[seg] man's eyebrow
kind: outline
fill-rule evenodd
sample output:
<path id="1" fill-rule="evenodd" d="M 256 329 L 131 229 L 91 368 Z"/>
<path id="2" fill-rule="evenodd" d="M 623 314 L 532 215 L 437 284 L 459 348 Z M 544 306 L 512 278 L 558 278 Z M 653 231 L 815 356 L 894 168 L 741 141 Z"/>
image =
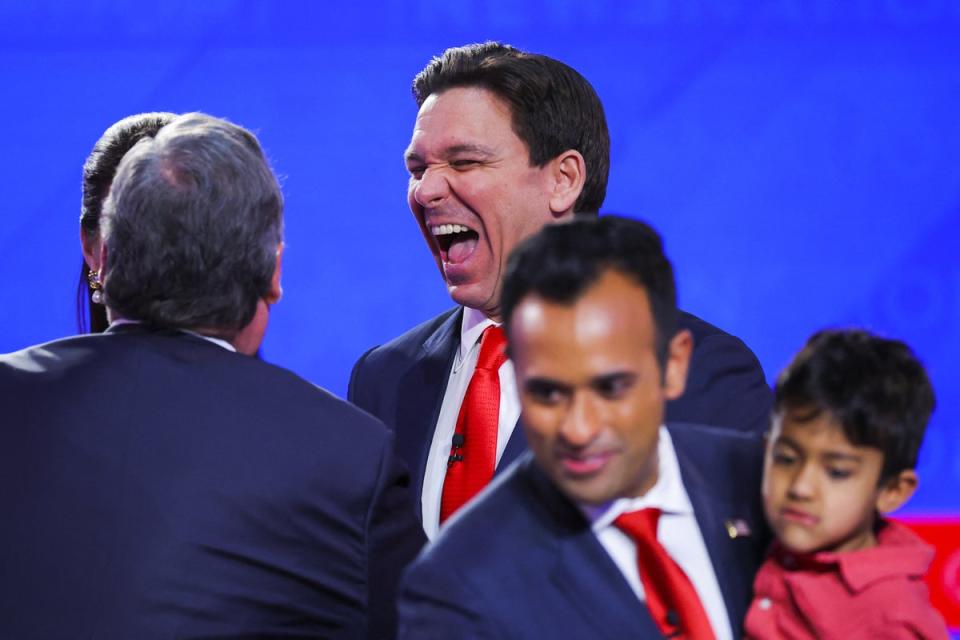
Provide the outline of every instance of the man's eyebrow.
<path id="1" fill-rule="evenodd" d="M 474 144 L 459 144 L 446 148 L 443 155 L 448 156 L 456 155 L 464 153 L 470 153 L 482 155 L 488 157 L 494 155 L 493 150 L 485 146 Z"/>
<path id="2" fill-rule="evenodd" d="M 525 389 L 532 389 L 548 387 L 560 389 L 569 389 L 569 385 L 563 383 L 557 380 L 544 376 L 533 376 L 525 381 L 523 385 Z"/>
<path id="3" fill-rule="evenodd" d="M 444 149 L 439 155 L 446 158 L 463 154 L 476 154 L 488 158 L 494 156 L 495 152 L 491 148 L 481 145 L 469 143 L 451 145 Z M 404 152 L 404 158 L 405 162 L 424 162 L 423 158 L 415 150 L 409 149 Z"/>
<path id="4" fill-rule="evenodd" d="M 600 386 L 624 380 L 631 380 L 638 377 L 637 373 L 627 370 L 623 370 L 621 371 L 614 371 L 595 376 L 590 382 L 594 386 Z"/>

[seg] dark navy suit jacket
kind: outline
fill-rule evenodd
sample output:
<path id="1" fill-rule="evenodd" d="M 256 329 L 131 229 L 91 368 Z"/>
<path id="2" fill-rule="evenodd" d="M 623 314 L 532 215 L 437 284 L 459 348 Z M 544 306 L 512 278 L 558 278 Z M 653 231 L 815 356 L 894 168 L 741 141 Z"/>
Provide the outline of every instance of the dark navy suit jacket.
<path id="1" fill-rule="evenodd" d="M 661 638 L 660 632 L 598 539 L 580 510 L 555 487 L 527 453 L 443 528 L 438 537 L 406 571 L 400 592 L 400 640 L 447 638 L 474 639 L 589 639 Z M 751 599 L 752 581 L 769 539 L 760 504 L 762 445 L 760 436 L 684 424 L 670 427 L 684 485 L 689 496 L 725 602 L 734 638 L 742 638 L 742 621 Z M 728 531 L 728 521 L 739 529 L 735 538 Z"/>
<path id="2" fill-rule="evenodd" d="M 416 327 L 385 345 L 371 349 L 358 360 L 352 372 L 348 393 L 350 401 L 379 418 L 397 433 L 397 451 L 411 471 L 416 513 L 421 514 L 420 500 L 428 453 L 453 360 L 459 345 L 462 312 L 459 306 Z M 691 331 L 695 343 L 685 393 L 677 400 L 667 403 L 666 421 L 715 425 L 736 430 L 761 433 L 767 430 L 772 397 L 758 360 L 743 342 L 690 314 L 679 312 L 679 328 Z M 504 469 L 527 448 L 522 428 L 517 425 L 502 455 L 498 470 Z"/>
<path id="3" fill-rule="evenodd" d="M 0 357 L 0 638 L 20 638 L 333 638 L 393 637 L 396 594 L 400 571 L 418 552 L 424 536 L 409 507 L 409 476 L 392 455 L 392 434 L 377 420 L 285 370 L 227 350 L 193 335 L 132 325 L 112 334 L 68 338 Z"/>

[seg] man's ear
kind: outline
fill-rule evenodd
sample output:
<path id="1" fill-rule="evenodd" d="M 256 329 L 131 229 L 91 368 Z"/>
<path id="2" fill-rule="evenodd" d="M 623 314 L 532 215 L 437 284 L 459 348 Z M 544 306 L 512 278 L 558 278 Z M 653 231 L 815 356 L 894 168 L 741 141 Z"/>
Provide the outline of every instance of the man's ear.
<path id="1" fill-rule="evenodd" d="M 281 283 L 282 269 L 282 257 L 284 249 L 284 245 L 281 241 L 277 246 L 275 267 L 269 288 L 264 300 L 267 304 L 275 304 L 282 298 L 282 287 Z"/>
<path id="2" fill-rule="evenodd" d="M 677 332 L 670 341 L 668 345 L 664 370 L 664 388 L 666 400 L 673 400 L 680 397 L 683 393 L 685 388 L 690 359 L 693 348 L 693 338 L 691 332 L 685 329 Z"/>
<path id="3" fill-rule="evenodd" d="M 563 152 L 551 161 L 552 190 L 549 202 L 551 212 L 556 220 L 573 212 L 574 206 L 584 187 L 586 176 L 585 162 L 582 155 L 577 151 L 571 149 Z"/>
<path id="4" fill-rule="evenodd" d="M 888 480 L 880 487 L 876 501 L 876 507 L 877 511 L 884 514 L 894 511 L 907 502 L 917 489 L 918 479 L 916 472 L 911 468 L 900 472 Z"/>

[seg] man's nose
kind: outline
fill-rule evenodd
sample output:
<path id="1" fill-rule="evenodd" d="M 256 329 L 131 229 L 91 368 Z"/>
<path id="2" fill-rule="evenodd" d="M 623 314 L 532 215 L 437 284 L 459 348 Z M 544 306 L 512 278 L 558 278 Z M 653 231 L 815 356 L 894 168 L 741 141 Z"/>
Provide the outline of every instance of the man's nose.
<path id="1" fill-rule="evenodd" d="M 573 395 L 568 409 L 561 425 L 560 433 L 565 442 L 574 447 L 584 447 L 590 444 L 597 436 L 601 428 L 602 418 L 594 400 L 590 398 L 589 394 L 580 392 Z"/>
<path id="2" fill-rule="evenodd" d="M 450 195 L 450 187 L 443 166 L 431 166 L 426 168 L 420 178 L 413 187 L 414 198 L 419 205 L 426 208 L 434 208 L 443 202 Z"/>

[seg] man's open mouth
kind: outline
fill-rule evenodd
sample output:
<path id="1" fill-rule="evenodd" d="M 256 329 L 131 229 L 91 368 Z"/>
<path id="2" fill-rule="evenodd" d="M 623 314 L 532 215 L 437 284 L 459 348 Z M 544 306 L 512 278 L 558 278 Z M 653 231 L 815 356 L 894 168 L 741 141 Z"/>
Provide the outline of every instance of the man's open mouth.
<path id="1" fill-rule="evenodd" d="M 457 224 L 443 224 L 430 227 L 431 233 L 437 242 L 441 253 L 441 258 L 444 263 L 456 264 L 461 263 L 468 259 L 473 254 L 480 236 L 477 232 L 463 225 Z"/>

